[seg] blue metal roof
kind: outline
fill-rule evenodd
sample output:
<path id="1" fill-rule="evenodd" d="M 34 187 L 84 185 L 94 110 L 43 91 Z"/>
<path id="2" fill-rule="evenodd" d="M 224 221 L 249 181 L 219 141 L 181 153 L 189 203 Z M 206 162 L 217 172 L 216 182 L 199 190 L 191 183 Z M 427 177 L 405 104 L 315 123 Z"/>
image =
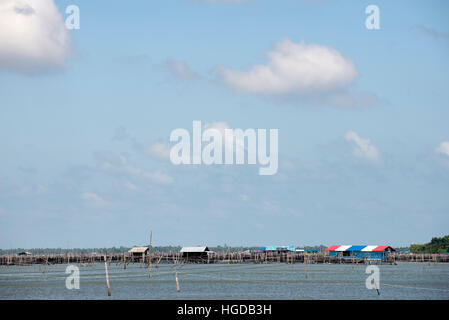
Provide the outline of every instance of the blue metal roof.
<path id="1" fill-rule="evenodd" d="M 296 248 L 293 246 L 267 246 L 262 250 L 269 251 L 275 251 L 282 250 L 295 251 Z"/>
<path id="2" fill-rule="evenodd" d="M 366 247 L 366 245 L 361 246 L 359 245 L 354 245 L 349 248 L 344 251 L 360 251 Z"/>

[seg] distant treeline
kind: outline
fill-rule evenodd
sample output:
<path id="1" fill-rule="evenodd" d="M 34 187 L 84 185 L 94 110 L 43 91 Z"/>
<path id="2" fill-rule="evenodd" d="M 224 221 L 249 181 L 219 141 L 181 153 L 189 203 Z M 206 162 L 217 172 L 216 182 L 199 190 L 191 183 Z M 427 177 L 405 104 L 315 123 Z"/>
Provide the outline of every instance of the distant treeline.
<path id="1" fill-rule="evenodd" d="M 114 253 L 114 254 L 126 252 L 132 248 L 130 247 L 119 246 L 121 247 L 103 248 L 26 248 L 4 249 L 0 249 L 0 255 L 11 254 L 16 254 L 20 252 L 28 252 L 32 254 L 40 254 L 44 255 L 51 254 L 63 254 L 67 253 L 78 254 L 85 254 L 94 253 L 101 254 Z M 231 252 L 236 252 L 248 250 L 256 250 L 263 246 L 257 247 L 247 247 L 243 246 L 233 247 L 228 247 L 227 245 L 221 246 L 219 245 L 214 247 L 210 246 L 208 248 L 213 251 L 218 252 L 227 252 L 228 250 Z M 156 252 L 156 251 L 165 253 L 172 252 L 177 252 L 181 250 L 182 246 L 152 246 L 152 251 Z M 323 245 L 318 246 L 307 246 L 305 247 L 297 246 L 297 248 L 319 249 L 323 251 L 328 247 Z"/>
<path id="2" fill-rule="evenodd" d="M 410 251 L 414 253 L 445 253 L 449 252 L 449 235 L 440 238 L 436 237 L 432 238 L 431 242 L 424 244 L 412 244 L 410 248 Z"/>

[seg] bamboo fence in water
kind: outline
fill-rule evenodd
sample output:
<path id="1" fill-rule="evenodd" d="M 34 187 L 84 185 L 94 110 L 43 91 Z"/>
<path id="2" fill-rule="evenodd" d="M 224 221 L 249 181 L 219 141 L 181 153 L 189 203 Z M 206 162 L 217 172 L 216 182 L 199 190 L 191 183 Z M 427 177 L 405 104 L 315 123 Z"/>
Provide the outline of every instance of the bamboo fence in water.
<path id="1" fill-rule="evenodd" d="M 393 264 L 397 262 L 409 262 L 436 263 L 449 262 L 449 254 L 423 254 L 401 253 L 391 253 L 386 260 L 382 261 L 363 258 L 333 257 L 329 256 L 328 252 L 307 253 L 301 252 L 224 252 L 213 252 L 204 257 L 195 257 L 183 258 L 182 254 L 178 252 L 171 252 L 167 253 L 159 252 L 153 252 L 149 255 L 136 256 L 129 253 L 120 253 L 98 254 L 94 253 L 86 254 L 72 254 L 68 253 L 60 254 L 51 254 L 41 255 L 37 254 L 27 255 L 0 255 L 0 265 L 28 265 L 39 264 L 43 265 L 64 264 L 79 264 L 81 265 L 99 263 L 105 261 L 119 265 L 123 265 L 124 269 L 129 264 L 151 265 L 157 269 L 160 263 L 178 264 L 179 263 L 202 263 L 206 264 L 219 263 L 226 263 L 230 264 L 241 263 L 304 263 L 308 264 L 325 263 L 340 263 L 361 264 L 382 263 Z"/>

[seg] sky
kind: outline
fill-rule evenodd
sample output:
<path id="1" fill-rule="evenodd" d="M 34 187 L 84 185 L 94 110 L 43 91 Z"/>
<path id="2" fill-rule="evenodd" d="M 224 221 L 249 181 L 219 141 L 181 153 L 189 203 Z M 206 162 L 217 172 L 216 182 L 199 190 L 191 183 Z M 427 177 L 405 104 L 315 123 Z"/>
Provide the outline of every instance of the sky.
<path id="1" fill-rule="evenodd" d="M 350 1 L 316 0 L 295 1 L 217 0 L 137 1 L 37 0 L 1 0 L 0 13 L 0 248 L 77 247 L 104 247 L 146 245 L 151 230 L 153 245 L 225 245 L 238 246 L 348 244 L 405 246 L 449 234 L 449 3 L 445 1 Z M 191 130 L 196 119 L 206 128 L 279 129 L 279 169 L 275 175 L 259 176 L 258 165 L 174 165 L 169 160 L 170 134 L 176 127 Z M 368 29 L 365 22 L 371 14 L 364 11 L 371 4 L 379 8 L 379 29 Z M 79 8 L 79 28 L 68 28 L 65 20 L 74 18 L 71 4 Z"/>

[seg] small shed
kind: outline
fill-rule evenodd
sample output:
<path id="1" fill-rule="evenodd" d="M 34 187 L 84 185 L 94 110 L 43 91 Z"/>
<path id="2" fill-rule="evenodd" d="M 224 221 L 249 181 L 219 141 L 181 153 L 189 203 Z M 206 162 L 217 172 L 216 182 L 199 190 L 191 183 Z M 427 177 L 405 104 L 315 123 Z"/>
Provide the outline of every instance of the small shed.
<path id="1" fill-rule="evenodd" d="M 210 252 L 211 252 L 207 246 L 198 246 L 194 247 L 183 247 L 180 251 L 182 254 L 184 259 L 189 260 L 196 260 L 207 259 L 209 251 Z"/>
<path id="2" fill-rule="evenodd" d="M 132 257 L 140 258 L 144 256 L 148 253 L 149 248 L 147 247 L 137 247 L 137 246 L 132 248 L 127 252 L 130 253 L 131 253 Z"/>

